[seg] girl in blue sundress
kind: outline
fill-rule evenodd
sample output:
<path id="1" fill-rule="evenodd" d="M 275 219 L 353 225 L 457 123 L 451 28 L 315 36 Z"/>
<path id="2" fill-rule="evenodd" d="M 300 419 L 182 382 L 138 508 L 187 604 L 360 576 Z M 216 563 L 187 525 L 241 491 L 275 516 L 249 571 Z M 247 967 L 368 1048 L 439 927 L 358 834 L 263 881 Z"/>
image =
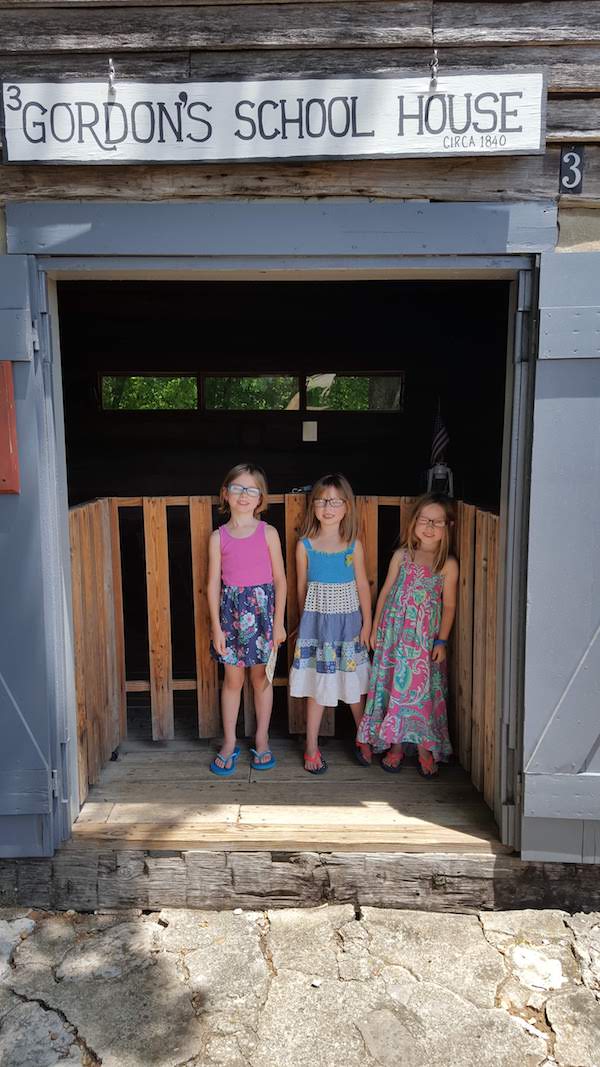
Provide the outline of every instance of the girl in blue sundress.
<path id="1" fill-rule="evenodd" d="M 356 725 L 360 725 L 369 678 L 368 642 L 371 626 L 371 600 L 362 544 L 356 539 L 357 525 L 355 498 L 350 485 L 342 474 L 330 474 L 319 479 L 309 495 L 306 516 L 296 550 L 298 598 L 301 617 L 290 679 L 290 696 L 307 698 L 307 724 L 304 769 L 311 774 L 323 774 L 328 768 L 318 748 L 318 736 L 324 708 L 333 707 L 341 700 L 350 706 Z"/>

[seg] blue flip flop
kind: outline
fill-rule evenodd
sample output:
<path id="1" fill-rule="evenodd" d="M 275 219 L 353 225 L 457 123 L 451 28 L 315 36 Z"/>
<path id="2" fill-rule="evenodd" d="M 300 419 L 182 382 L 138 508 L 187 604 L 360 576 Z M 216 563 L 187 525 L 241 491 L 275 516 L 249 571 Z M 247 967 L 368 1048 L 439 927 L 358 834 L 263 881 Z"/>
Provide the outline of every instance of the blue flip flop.
<path id="1" fill-rule="evenodd" d="M 273 768 L 276 764 L 276 759 L 270 749 L 268 749 L 260 753 L 251 747 L 250 751 L 254 758 L 251 762 L 251 769 L 258 771 L 264 771 Z M 267 756 L 267 755 L 271 758 L 267 761 L 262 763 L 257 761 L 262 757 Z"/>
<path id="2" fill-rule="evenodd" d="M 231 760 L 232 762 L 230 767 L 220 767 L 216 762 L 216 757 L 211 763 L 209 768 L 212 773 L 221 777 L 229 777 L 235 773 L 237 763 L 240 753 L 240 749 L 237 745 L 236 747 L 231 755 L 227 757 L 223 757 L 217 754 L 219 759 L 225 764 Z"/>

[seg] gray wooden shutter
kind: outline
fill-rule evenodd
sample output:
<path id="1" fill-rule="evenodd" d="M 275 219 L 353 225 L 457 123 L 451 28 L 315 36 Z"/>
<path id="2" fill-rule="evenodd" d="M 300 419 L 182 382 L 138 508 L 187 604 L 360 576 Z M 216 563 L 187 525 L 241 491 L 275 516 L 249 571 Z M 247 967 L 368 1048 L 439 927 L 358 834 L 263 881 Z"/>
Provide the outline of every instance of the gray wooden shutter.
<path id="1" fill-rule="evenodd" d="M 47 532 L 44 528 L 43 490 L 40 475 L 41 456 L 44 446 L 40 416 L 44 400 L 43 366 L 40 352 L 34 351 L 29 264 L 26 256 L 0 256 L 0 358 L 13 363 L 21 487 L 19 495 L 0 495 L 0 719 L 3 736 L 0 745 L 0 857 L 47 855 L 53 851 L 55 799 L 53 795 L 53 737 L 51 685 L 43 593 Z"/>
<path id="2" fill-rule="evenodd" d="M 542 255 L 540 281 L 540 340 L 535 392 L 529 544 L 525 691 L 523 856 L 530 858 L 600 862 L 600 253 L 548 253 Z"/>

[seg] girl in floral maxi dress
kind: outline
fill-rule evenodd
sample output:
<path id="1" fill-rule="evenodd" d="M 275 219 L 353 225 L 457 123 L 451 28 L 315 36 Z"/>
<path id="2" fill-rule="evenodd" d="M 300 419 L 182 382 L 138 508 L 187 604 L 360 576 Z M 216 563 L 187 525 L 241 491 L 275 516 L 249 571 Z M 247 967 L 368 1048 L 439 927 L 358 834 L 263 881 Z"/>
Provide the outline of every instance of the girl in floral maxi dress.
<path id="1" fill-rule="evenodd" d="M 446 712 L 447 681 L 446 646 L 455 616 L 458 563 L 449 553 L 450 533 L 453 522 L 452 501 L 440 495 L 426 495 L 415 503 L 409 523 L 406 540 L 393 555 L 386 580 L 378 599 L 371 636 L 374 657 L 365 712 L 357 733 L 359 750 L 365 762 L 370 762 L 372 752 L 387 750 L 381 760 L 382 769 L 395 773 L 401 769 L 405 743 L 417 746 L 419 772 L 426 777 L 436 776 L 438 762 L 447 760 L 451 753 Z"/>
<path id="2" fill-rule="evenodd" d="M 276 529 L 260 520 L 259 515 L 268 505 L 266 478 L 262 469 L 251 464 L 239 464 L 228 472 L 220 491 L 220 510 L 229 515 L 228 521 L 212 533 L 209 540 L 209 557 L 207 595 L 211 621 L 211 655 L 224 665 L 224 680 L 220 698 L 225 740 L 210 766 L 211 772 L 224 778 L 234 774 L 240 753 L 236 740 L 236 725 L 245 672 L 248 668 L 254 693 L 257 726 L 252 768 L 263 772 L 276 765 L 268 737 L 273 698 L 272 686 L 267 681 L 265 668 L 271 653 L 286 637 L 283 621 L 287 590 L 280 540 Z"/>

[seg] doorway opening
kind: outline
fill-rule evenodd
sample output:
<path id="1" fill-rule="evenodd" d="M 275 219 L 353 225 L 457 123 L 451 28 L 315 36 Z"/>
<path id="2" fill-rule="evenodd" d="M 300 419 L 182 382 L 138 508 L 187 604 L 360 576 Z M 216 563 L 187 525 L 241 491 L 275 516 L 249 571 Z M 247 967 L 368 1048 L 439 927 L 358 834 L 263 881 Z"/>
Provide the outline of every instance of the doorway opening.
<path id="1" fill-rule="evenodd" d="M 89 684 L 113 710 L 110 723 L 85 723 L 86 766 L 80 768 L 80 793 L 100 779 L 102 766 L 127 733 L 131 751 L 146 751 L 153 739 L 174 735 L 176 750 L 194 751 L 199 736 L 218 737 L 218 678 L 205 649 L 199 648 L 198 619 L 202 596 L 203 541 L 217 521 L 214 499 L 226 470 L 245 458 L 265 467 L 274 501 L 267 517 L 280 531 L 290 567 L 303 489 L 328 470 L 343 470 L 361 499 L 361 529 L 370 540 L 373 594 L 382 582 L 410 500 L 425 490 L 436 414 L 442 417 L 449 438 L 446 455 L 459 504 L 458 553 L 469 575 L 461 641 L 451 668 L 452 696 L 450 719 L 454 748 L 469 775 L 492 807 L 497 776 L 496 611 L 498 580 L 498 523 L 503 475 L 510 281 L 489 281 L 94 281 L 59 281 L 58 297 L 72 537 L 79 547 L 79 581 L 75 581 L 84 632 L 89 621 L 85 598 L 104 588 L 106 621 L 100 621 L 87 649 L 104 647 L 115 604 L 123 619 L 123 648 L 114 643 L 111 654 L 117 682 L 110 688 L 111 666 L 91 684 L 78 673 L 81 719 L 85 721 Z M 282 743 L 302 728 L 301 713 L 290 705 L 285 684 L 288 662 L 280 654 L 272 735 Z M 325 728 L 342 748 L 351 740 L 351 717 L 341 710 L 326 717 Z M 159 614 L 170 648 L 156 666 L 156 629 L 151 616 Z M 253 709 L 247 692 L 239 731 L 251 734 Z M 160 732 L 166 684 L 172 713 L 165 735 Z M 479 811 L 486 846 L 495 836 Z M 347 767 L 347 780 L 354 792 L 357 772 Z M 85 573 L 94 556 L 95 576 Z M 466 781 L 455 782 L 458 796 Z"/>

